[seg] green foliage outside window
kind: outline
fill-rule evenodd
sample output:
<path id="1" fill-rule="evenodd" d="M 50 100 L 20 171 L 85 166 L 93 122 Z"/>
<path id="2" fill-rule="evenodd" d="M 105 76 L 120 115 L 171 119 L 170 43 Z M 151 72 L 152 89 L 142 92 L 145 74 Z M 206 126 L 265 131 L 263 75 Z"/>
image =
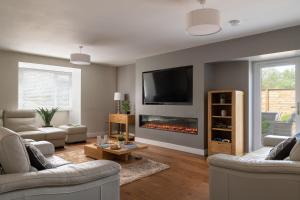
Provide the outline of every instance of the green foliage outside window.
<path id="1" fill-rule="evenodd" d="M 262 71 L 262 88 L 263 90 L 270 89 L 295 89 L 295 67 L 273 67 L 269 68 L 263 68 Z"/>

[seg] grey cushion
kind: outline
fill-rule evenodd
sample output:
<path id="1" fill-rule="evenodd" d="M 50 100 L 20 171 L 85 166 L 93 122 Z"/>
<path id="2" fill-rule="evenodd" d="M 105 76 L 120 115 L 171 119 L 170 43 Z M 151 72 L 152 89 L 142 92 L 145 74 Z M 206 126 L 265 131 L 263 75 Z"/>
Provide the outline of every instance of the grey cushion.
<path id="1" fill-rule="evenodd" d="M 292 149 L 296 143 L 296 138 L 288 138 L 277 145 L 272 149 L 266 159 L 267 160 L 282 160 L 289 156 L 290 153 Z"/>
<path id="2" fill-rule="evenodd" d="M 36 168 L 37 170 L 41 170 L 50 169 L 54 167 L 46 158 L 39 149 L 32 144 L 28 143 L 25 145 L 28 153 L 31 165 L 32 166 Z"/>
<path id="3" fill-rule="evenodd" d="M 28 155 L 24 145 L 23 140 L 19 135 L 12 131 L 8 129 L 1 127 L 0 128 L 0 162 L 6 174 L 7 173 L 22 173 L 29 172 L 30 170 L 30 163 Z"/>

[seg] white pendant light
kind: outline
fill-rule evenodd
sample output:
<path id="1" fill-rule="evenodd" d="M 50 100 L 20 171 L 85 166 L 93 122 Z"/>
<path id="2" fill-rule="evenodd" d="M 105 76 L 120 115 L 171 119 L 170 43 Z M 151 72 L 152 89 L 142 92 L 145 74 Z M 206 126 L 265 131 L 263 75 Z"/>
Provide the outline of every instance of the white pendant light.
<path id="1" fill-rule="evenodd" d="M 195 36 L 201 36 L 213 34 L 217 33 L 221 31 L 220 20 L 220 14 L 218 10 L 209 8 L 203 8 L 201 9 L 197 9 L 192 11 L 187 14 L 187 31 L 190 35 Z M 204 7 L 205 1 L 206 0 L 199 0 L 200 4 Z"/>
<path id="2" fill-rule="evenodd" d="M 70 61 L 72 64 L 81 65 L 90 65 L 91 61 L 91 59 L 90 55 L 82 53 L 82 50 L 83 46 L 79 46 L 80 50 L 80 53 L 74 53 L 70 55 Z"/>

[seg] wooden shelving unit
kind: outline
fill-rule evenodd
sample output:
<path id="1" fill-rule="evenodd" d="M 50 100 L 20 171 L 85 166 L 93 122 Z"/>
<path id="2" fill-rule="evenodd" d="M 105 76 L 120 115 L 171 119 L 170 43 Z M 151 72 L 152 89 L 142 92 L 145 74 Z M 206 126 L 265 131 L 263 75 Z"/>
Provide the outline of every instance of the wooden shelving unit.
<path id="1" fill-rule="evenodd" d="M 236 155 L 242 155 L 244 152 L 244 94 L 242 91 L 232 90 L 218 90 L 216 91 L 210 91 L 208 94 L 208 151 L 209 155 L 218 153 L 222 153 Z"/>
<path id="2" fill-rule="evenodd" d="M 129 125 L 134 125 L 135 123 L 135 115 L 119 114 L 111 114 L 110 112 L 109 117 L 109 129 L 108 134 L 110 138 L 116 138 L 120 135 L 113 134 L 112 128 L 112 124 L 124 124 L 125 126 L 125 135 L 124 133 L 125 138 L 125 142 L 128 143 L 131 138 L 132 140 L 132 136 L 129 133 Z M 134 136 L 133 139 L 134 141 Z"/>

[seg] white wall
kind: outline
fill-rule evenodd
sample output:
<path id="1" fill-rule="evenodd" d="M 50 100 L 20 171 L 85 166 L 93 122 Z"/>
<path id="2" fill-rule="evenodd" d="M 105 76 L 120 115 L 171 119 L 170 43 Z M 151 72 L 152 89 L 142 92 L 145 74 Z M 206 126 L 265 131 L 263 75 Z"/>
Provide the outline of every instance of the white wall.
<path id="1" fill-rule="evenodd" d="M 114 111 L 113 93 L 116 89 L 116 68 L 114 67 L 104 65 L 94 64 L 87 66 L 77 66 L 70 64 L 68 60 L 33 55 L 6 51 L 0 51 L 0 109 L 17 109 L 18 105 L 18 62 L 24 62 L 35 63 L 59 66 L 81 68 L 81 96 L 77 97 L 81 99 L 81 123 L 87 125 L 89 133 L 99 134 L 104 132 L 107 128 L 108 114 Z M 64 124 L 69 122 L 69 112 L 60 112 L 53 118 L 53 124 L 57 125 Z"/>

